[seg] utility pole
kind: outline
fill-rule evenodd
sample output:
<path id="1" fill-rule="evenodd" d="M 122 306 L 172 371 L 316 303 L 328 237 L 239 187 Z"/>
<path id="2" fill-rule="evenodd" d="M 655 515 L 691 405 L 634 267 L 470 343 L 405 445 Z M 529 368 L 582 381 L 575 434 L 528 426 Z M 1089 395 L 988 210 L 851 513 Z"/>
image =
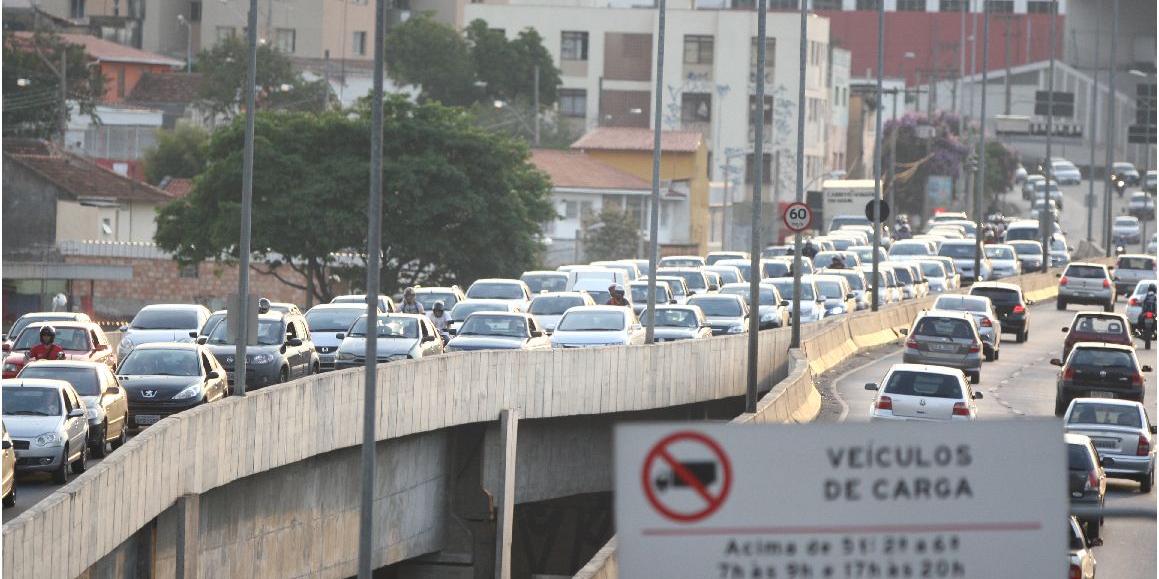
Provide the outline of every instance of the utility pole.
<path id="1" fill-rule="evenodd" d="M 533 93 L 534 121 L 534 143 L 537 148 L 540 144 L 540 69 L 538 64 L 535 64 L 533 72 L 533 80 L 534 84 Z"/>
<path id="2" fill-rule="evenodd" d="M 753 198 L 752 203 L 751 258 L 749 302 L 754 309 L 759 309 L 760 299 L 761 256 L 762 192 L 764 173 L 763 163 L 764 155 L 764 112 L 767 23 L 767 0 L 758 0 L 757 63 L 755 95 L 758 110 L 754 139 L 754 156 L 755 160 Z M 746 412 L 756 412 L 759 381 L 759 316 L 749 316 L 746 404 Z M 800 58 L 801 64 L 798 121 L 798 142 L 802 143 L 804 118 L 803 105 L 805 101 L 804 96 L 806 45 L 806 2 L 801 2 Z M 800 186 L 802 157 L 798 152 L 798 189 Z"/>
<path id="3" fill-rule="evenodd" d="M 251 242 L 253 169 L 254 159 L 254 127 L 256 111 L 257 0 L 250 0 L 247 36 L 248 52 L 247 73 L 245 89 L 246 115 L 243 156 L 243 179 L 239 252 L 239 273 L 237 306 L 238 314 L 234 318 L 237 323 L 235 353 L 235 380 L 234 395 L 246 396 L 246 377 L 247 357 L 246 352 L 249 339 L 249 305 Z"/>
<path id="4" fill-rule="evenodd" d="M 1109 60 L 1108 89 L 1107 137 L 1105 142 L 1106 154 L 1106 161 L 1104 169 L 1104 203 L 1103 212 L 1105 252 L 1106 257 L 1110 257 L 1113 250 L 1111 224 L 1112 215 L 1111 206 L 1111 192 L 1112 186 L 1109 178 L 1115 149 L 1116 133 L 1115 119 L 1116 99 L 1115 79 L 1117 66 L 1117 37 L 1119 33 L 1119 0 L 1112 0 L 1112 15 L 1113 19 Z"/>
<path id="5" fill-rule="evenodd" d="M 983 0 L 983 54 L 981 107 L 979 121 L 979 157 L 980 176 L 975 179 L 974 220 L 976 224 L 974 262 L 974 280 L 982 281 L 981 259 L 984 250 L 982 246 L 983 238 L 983 204 L 986 186 L 986 137 L 987 103 L 986 89 L 988 81 L 988 70 L 990 19 L 989 2 Z"/>
<path id="6" fill-rule="evenodd" d="M 1093 85 L 1090 102 L 1090 121 L 1086 132 L 1090 139 L 1090 156 L 1088 174 L 1088 192 L 1086 201 L 1087 213 L 1087 223 L 1086 238 L 1089 242 L 1093 242 L 1093 227 L 1095 196 L 1094 192 L 1097 132 L 1096 128 L 1097 120 L 1097 109 L 1099 81 L 1099 72 L 1098 67 L 1101 35 L 1096 34 L 1096 39 L 1094 61 L 1096 65 L 1092 71 Z M 1101 29 L 1101 11 L 1096 11 L 1096 30 Z"/>
<path id="7" fill-rule="evenodd" d="M 880 0 L 877 4 L 878 19 L 877 26 L 877 50 L 876 107 L 874 157 L 874 170 L 875 196 L 873 202 L 873 212 L 874 216 L 872 246 L 872 277 L 871 310 L 876 312 L 879 307 L 879 296 L 880 274 L 879 251 L 881 244 L 881 221 L 882 213 L 881 209 L 882 191 L 882 120 L 883 106 L 882 99 L 884 94 L 882 88 L 884 73 L 884 2 Z M 896 93 L 894 99 L 896 107 Z"/>
<path id="8" fill-rule="evenodd" d="M 1052 218 L 1050 208 L 1050 184 L 1053 179 L 1053 163 L 1052 156 L 1054 104 L 1056 39 L 1055 35 L 1057 16 L 1057 0 L 1051 0 L 1050 29 L 1050 53 L 1048 73 L 1048 101 L 1046 155 L 1045 166 L 1047 182 L 1043 192 L 1043 207 L 1039 214 L 1042 246 L 1042 257 L 1044 270 L 1049 269 L 1050 263 L 1049 258 L 1050 240 L 1053 235 Z"/>
<path id="9" fill-rule="evenodd" d="M 66 143 L 66 138 L 68 126 L 68 120 L 67 61 L 67 45 L 61 46 L 60 81 L 60 97 L 61 101 L 60 114 L 60 145 L 63 149 Z"/>
<path id="10" fill-rule="evenodd" d="M 896 193 L 895 172 L 897 164 L 896 149 L 897 134 L 899 126 L 897 120 L 897 92 L 895 88 L 892 91 L 892 117 L 895 123 L 890 140 L 891 161 L 888 168 L 889 198 L 888 205 L 895 215 L 899 214 L 898 206 L 896 204 Z"/>
<path id="11" fill-rule="evenodd" d="M 964 118 L 963 112 L 959 107 L 959 94 L 962 94 L 962 102 L 964 102 L 965 55 L 966 31 L 966 15 L 968 12 L 968 3 L 963 2 L 961 12 L 960 33 L 960 37 L 958 49 L 959 55 L 959 61 L 958 80 L 956 84 L 956 89 L 954 93 L 954 109 L 959 115 L 959 119 Z"/>
<path id="12" fill-rule="evenodd" d="M 1004 23 L 1004 63 L 1005 67 L 1004 88 L 1004 115 L 1011 115 L 1011 72 L 1010 49 L 1011 32 L 1010 25 L 1011 15 L 1008 14 L 1003 17 Z"/>
<path id="13" fill-rule="evenodd" d="M 658 23 L 655 90 L 653 110 L 653 146 L 650 221 L 650 240 L 648 288 L 648 315 L 645 344 L 654 344 L 657 264 L 659 260 L 658 229 L 660 196 L 659 192 L 661 155 L 663 77 L 665 50 L 666 0 L 659 0 Z"/>

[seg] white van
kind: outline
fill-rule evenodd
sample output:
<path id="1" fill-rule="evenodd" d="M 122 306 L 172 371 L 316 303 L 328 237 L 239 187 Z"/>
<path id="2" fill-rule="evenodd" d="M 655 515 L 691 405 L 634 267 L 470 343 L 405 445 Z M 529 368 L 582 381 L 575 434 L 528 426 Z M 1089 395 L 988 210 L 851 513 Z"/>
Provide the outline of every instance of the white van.
<path id="1" fill-rule="evenodd" d="M 611 284 L 621 284 L 626 288 L 628 283 L 627 272 L 621 269 L 615 269 L 600 267 L 579 267 L 568 272 L 568 279 L 566 291 L 577 291 L 576 286 L 577 282 L 595 282 L 602 283 L 605 291 Z"/>

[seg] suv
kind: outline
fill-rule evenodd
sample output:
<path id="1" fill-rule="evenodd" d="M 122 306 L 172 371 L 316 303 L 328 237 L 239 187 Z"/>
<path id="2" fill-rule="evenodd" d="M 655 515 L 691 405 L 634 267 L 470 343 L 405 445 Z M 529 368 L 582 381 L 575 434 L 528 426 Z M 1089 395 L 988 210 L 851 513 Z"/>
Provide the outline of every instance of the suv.
<path id="1" fill-rule="evenodd" d="M 1069 357 L 1070 352 L 1078 342 L 1101 342 L 1133 346 L 1133 341 L 1129 324 L 1124 314 L 1099 312 L 1080 312 L 1074 316 L 1070 325 L 1062 328 L 1062 332 L 1067 334 L 1064 340 L 1063 360 Z"/>
<path id="2" fill-rule="evenodd" d="M 156 304 L 146 306 L 137 313 L 130 324 L 121 328 L 124 335 L 118 346 L 118 359 L 123 360 L 136 346 L 147 343 L 166 342 L 193 342 L 199 335 L 201 329 L 212 313 L 202 305 L 182 304 Z"/>
<path id="3" fill-rule="evenodd" d="M 1030 312 L 1029 307 L 1034 302 L 1026 299 L 1021 287 L 1013 284 L 998 282 L 983 282 L 972 285 L 969 295 L 986 297 L 990 299 L 993 309 L 998 315 L 1001 331 L 1005 333 L 1015 333 L 1017 342 L 1024 342 L 1028 339 L 1030 327 Z"/>
<path id="4" fill-rule="evenodd" d="M 1140 281 L 1154 279 L 1156 275 L 1156 259 L 1153 255 L 1137 254 L 1124 254 L 1119 256 L 1116 262 L 1113 277 L 1116 295 L 1129 295 L 1136 287 Z"/>
<path id="5" fill-rule="evenodd" d="M 1081 342 L 1076 344 L 1065 362 L 1057 358 L 1050 360 L 1051 365 L 1063 367 L 1058 376 L 1056 386 L 1055 415 L 1061 416 L 1073 398 L 1081 397 L 1127 399 L 1143 402 L 1146 388 L 1143 373 L 1152 372 L 1151 366 L 1140 366 L 1133 347 L 1099 342 Z"/>
<path id="6" fill-rule="evenodd" d="M 247 390 L 284 382 L 319 372 L 322 367 L 305 317 L 300 314 L 272 312 L 258 315 L 258 328 L 257 345 L 247 347 L 246 380 Z M 214 355 L 227 372 L 231 389 L 234 379 L 236 345 L 233 333 L 229 327 L 229 321 L 225 320 L 218 324 L 205 341 Z"/>
<path id="7" fill-rule="evenodd" d="M 961 369 L 975 385 L 980 382 L 980 374 L 983 356 L 983 342 L 978 333 L 973 316 L 963 312 L 939 311 L 926 311 L 919 313 L 911 328 L 902 332 L 908 335 L 903 356 L 903 363 L 935 365 Z"/>
<path id="8" fill-rule="evenodd" d="M 1068 304 L 1072 303 L 1089 304 L 1101 304 L 1106 312 L 1113 312 L 1116 296 L 1108 266 L 1100 264 L 1081 262 L 1070 263 L 1063 273 L 1055 275 L 1059 278 L 1059 284 L 1057 300 L 1057 310 L 1065 310 Z"/>

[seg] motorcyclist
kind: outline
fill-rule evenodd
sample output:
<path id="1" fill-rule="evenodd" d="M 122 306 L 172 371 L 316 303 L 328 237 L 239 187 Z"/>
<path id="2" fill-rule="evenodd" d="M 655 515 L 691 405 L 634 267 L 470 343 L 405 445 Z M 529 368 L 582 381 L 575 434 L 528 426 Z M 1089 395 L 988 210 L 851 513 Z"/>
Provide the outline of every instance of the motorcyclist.
<path id="1" fill-rule="evenodd" d="M 1148 312 L 1155 316 L 1157 303 L 1156 284 L 1149 284 L 1147 288 L 1147 292 L 1142 302 L 1142 309 L 1140 315 L 1140 321 Z"/>
<path id="2" fill-rule="evenodd" d="M 605 305 L 620 306 L 628 306 L 630 305 L 625 296 L 625 290 L 623 286 L 619 284 L 612 284 L 608 289 L 610 296 Z"/>
<path id="3" fill-rule="evenodd" d="M 812 259 L 818 253 L 818 249 L 811 238 L 806 240 L 802 248 L 802 255 L 807 258 Z"/>
<path id="4" fill-rule="evenodd" d="M 450 323 L 449 315 L 445 310 L 444 302 L 442 300 L 434 302 L 432 311 L 427 314 L 430 320 L 445 341 L 449 339 L 449 334 L 448 330 Z"/>
<path id="5" fill-rule="evenodd" d="M 417 302 L 415 290 L 411 287 L 407 287 L 404 291 L 403 298 L 403 303 L 401 307 L 401 313 L 418 314 L 424 314 L 425 312 L 421 303 Z"/>
<path id="6" fill-rule="evenodd" d="M 64 351 L 62 347 L 55 343 L 56 331 L 53 326 L 43 326 L 40 331 L 40 343 L 32 347 L 28 353 L 29 360 L 55 360 L 62 359 L 64 355 Z"/>
<path id="7" fill-rule="evenodd" d="M 840 255 L 835 255 L 832 259 L 831 264 L 827 267 L 830 269 L 847 269 L 846 265 L 844 261 Z"/>

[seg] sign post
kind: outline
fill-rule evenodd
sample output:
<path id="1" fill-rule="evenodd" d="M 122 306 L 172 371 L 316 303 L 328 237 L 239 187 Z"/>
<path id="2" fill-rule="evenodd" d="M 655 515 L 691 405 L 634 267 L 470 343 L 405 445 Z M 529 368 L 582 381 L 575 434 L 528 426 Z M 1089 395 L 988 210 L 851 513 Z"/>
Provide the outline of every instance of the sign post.
<path id="1" fill-rule="evenodd" d="M 809 228 L 813 220 L 812 210 L 806 203 L 798 201 L 787 205 L 782 218 L 787 228 L 795 234 L 795 244 L 794 261 L 792 269 L 793 277 L 793 289 L 791 317 L 793 328 L 793 338 L 791 347 L 800 347 L 799 339 L 800 333 L 801 306 L 800 302 L 802 273 L 801 258 L 801 232 Z"/>
<path id="2" fill-rule="evenodd" d="M 1061 425 L 1052 420 L 990 421 L 983 430 L 971 424 L 890 423 L 781 425 L 671 424 L 626 424 L 617 427 L 615 438 L 615 506 L 620 572 L 622 577 L 835 578 L 872 577 L 1049 577 L 1066 575 L 1064 523 L 1067 515 L 1066 456 Z M 1017 439 L 1025 452 L 1013 451 L 1008 441 Z"/>

